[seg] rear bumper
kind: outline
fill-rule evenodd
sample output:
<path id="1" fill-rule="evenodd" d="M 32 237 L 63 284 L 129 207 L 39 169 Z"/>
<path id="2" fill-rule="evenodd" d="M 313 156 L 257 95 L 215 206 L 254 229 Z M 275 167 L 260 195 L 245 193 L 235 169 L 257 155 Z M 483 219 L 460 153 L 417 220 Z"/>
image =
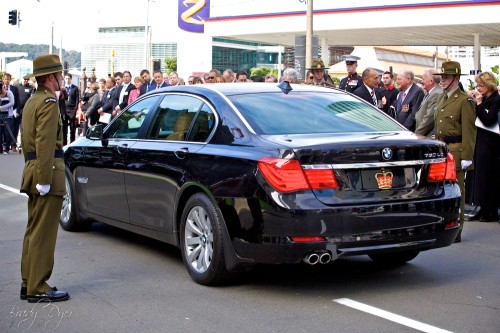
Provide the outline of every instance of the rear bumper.
<path id="1" fill-rule="evenodd" d="M 437 200 L 413 203 L 380 205 L 314 210 L 287 210 L 247 199 L 235 200 L 231 215 L 226 207 L 224 214 L 232 246 L 237 257 L 244 258 L 246 262 L 283 264 L 301 262 L 306 254 L 330 251 L 333 259 L 341 256 L 345 256 L 406 251 L 422 251 L 451 245 L 458 233 L 460 196 Z M 292 241 L 291 236 L 321 236 L 325 241 L 310 243 L 297 243 Z"/>

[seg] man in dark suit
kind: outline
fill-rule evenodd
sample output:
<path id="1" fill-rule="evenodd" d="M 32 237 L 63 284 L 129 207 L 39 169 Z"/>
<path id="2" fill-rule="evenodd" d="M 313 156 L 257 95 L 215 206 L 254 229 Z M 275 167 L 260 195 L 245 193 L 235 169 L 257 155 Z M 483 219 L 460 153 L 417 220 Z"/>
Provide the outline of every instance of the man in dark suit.
<path id="1" fill-rule="evenodd" d="M 404 69 L 398 73 L 397 82 L 400 92 L 396 101 L 395 110 L 396 108 L 396 120 L 401 124 L 411 131 L 415 131 L 416 124 L 415 115 L 425 95 L 423 90 L 414 83 L 414 75 L 412 71 Z"/>
<path id="2" fill-rule="evenodd" d="M 144 95 L 145 93 L 149 91 L 150 86 L 154 84 L 155 83 L 153 79 L 150 74 L 149 70 L 145 69 L 143 69 L 140 73 L 140 77 L 145 81 L 144 84 L 141 85 L 140 90 L 140 95 Z"/>
<path id="3" fill-rule="evenodd" d="M 122 75 L 122 83 L 121 85 L 117 91 L 118 100 L 118 104 L 114 109 L 112 113 L 113 117 L 120 113 L 128 104 L 128 100 L 129 94 L 131 90 L 135 89 L 135 87 L 131 82 L 132 76 L 131 78 L 131 73 L 128 71 L 124 71 Z M 116 76 L 115 79 L 116 81 Z"/>
<path id="4" fill-rule="evenodd" d="M 68 98 L 66 101 L 66 115 L 63 120 L 63 145 L 67 145 L 67 141 L 68 125 L 70 130 L 70 143 L 74 141 L 76 137 L 76 112 L 78 108 L 80 100 L 80 95 L 78 87 L 72 83 L 72 76 L 69 72 L 65 76 L 65 88 Z"/>
<path id="5" fill-rule="evenodd" d="M 374 106 L 378 107 L 378 101 L 381 100 L 381 96 L 378 96 L 375 90 L 377 88 L 378 80 L 378 72 L 371 68 L 367 68 L 363 71 L 362 76 L 363 84 L 354 91 L 353 94 L 361 98 Z"/>
<path id="6" fill-rule="evenodd" d="M 10 85 L 11 79 L 12 79 L 11 74 L 5 73 L 2 80 L 4 85 L 5 90 L 11 91 L 14 96 L 14 104 L 13 108 L 14 114 L 12 121 L 12 130 L 14 137 L 17 141 L 19 130 L 21 115 L 19 107 L 20 103 L 20 98 L 18 88 L 15 86 Z M 11 144 L 11 148 L 14 152 L 17 146 L 16 142 L 12 141 Z"/>
<path id="7" fill-rule="evenodd" d="M 378 95 L 382 97 L 382 110 L 389 115 L 395 119 L 395 109 L 391 107 L 397 98 L 399 93 L 398 89 L 394 85 L 394 77 L 393 72 L 387 71 L 382 74 L 383 87 L 376 89 Z"/>
<path id="8" fill-rule="evenodd" d="M 435 69 L 431 68 L 426 70 L 425 70 L 422 76 L 422 84 L 424 89 L 427 93 L 424 98 L 416 115 L 416 128 L 415 133 L 429 137 L 434 133 L 434 117 L 436 110 L 438 97 L 443 94 L 443 90 L 439 86 L 441 78 L 437 73 Z"/>
<path id="9" fill-rule="evenodd" d="M 103 94 L 101 102 L 101 107 L 97 110 L 100 116 L 104 115 L 105 113 L 111 115 L 113 110 L 114 110 L 114 102 L 116 99 L 116 93 L 118 89 L 117 90 L 116 83 L 114 77 L 108 77 L 106 80 L 106 90 Z"/>
<path id="10" fill-rule="evenodd" d="M 154 82 L 149 86 L 148 91 L 148 92 L 153 90 L 169 86 L 168 84 L 164 82 L 163 78 L 163 74 L 161 70 L 155 70 L 153 74 L 153 78 Z"/>

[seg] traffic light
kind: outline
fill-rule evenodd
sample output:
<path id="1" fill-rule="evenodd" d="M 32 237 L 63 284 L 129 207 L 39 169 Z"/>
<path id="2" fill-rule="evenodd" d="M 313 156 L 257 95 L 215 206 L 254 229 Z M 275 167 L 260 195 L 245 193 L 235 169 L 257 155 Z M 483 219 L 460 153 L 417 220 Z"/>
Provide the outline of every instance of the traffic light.
<path id="1" fill-rule="evenodd" d="M 17 10 L 13 10 L 9 11 L 9 24 L 12 25 L 17 25 L 17 21 L 18 17 Z"/>

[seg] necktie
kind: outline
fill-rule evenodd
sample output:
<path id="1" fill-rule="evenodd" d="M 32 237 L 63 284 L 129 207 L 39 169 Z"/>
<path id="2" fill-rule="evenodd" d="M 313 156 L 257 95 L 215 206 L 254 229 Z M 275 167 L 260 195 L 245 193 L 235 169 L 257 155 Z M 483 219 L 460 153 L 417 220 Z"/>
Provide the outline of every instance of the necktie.
<path id="1" fill-rule="evenodd" d="M 372 90 L 371 93 L 372 100 L 374 105 L 377 106 L 377 100 L 375 96 L 374 90 Z"/>
<path id="2" fill-rule="evenodd" d="M 406 92 L 403 92 L 402 99 L 401 98 L 401 103 L 402 105 L 406 96 Z"/>
<path id="3" fill-rule="evenodd" d="M 156 89 L 159 89 L 160 87 L 160 85 L 158 83 Z"/>

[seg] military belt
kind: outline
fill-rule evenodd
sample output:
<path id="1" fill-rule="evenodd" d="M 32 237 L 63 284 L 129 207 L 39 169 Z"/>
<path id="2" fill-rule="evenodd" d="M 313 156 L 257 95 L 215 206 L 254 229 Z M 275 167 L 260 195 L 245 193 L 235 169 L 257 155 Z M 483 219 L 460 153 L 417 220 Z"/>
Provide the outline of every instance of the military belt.
<path id="1" fill-rule="evenodd" d="M 455 143 L 462 143 L 462 136 L 446 136 L 441 139 L 441 140 L 448 144 Z"/>
<path id="2" fill-rule="evenodd" d="M 35 160 L 37 159 L 37 155 L 36 152 L 27 152 L 26 155 L 26 159 L 29 160 Z M 54 153 L 54 158 L 63 158 L 64 156 L 64 151 L 62 150 L 55 150 Z"/>

